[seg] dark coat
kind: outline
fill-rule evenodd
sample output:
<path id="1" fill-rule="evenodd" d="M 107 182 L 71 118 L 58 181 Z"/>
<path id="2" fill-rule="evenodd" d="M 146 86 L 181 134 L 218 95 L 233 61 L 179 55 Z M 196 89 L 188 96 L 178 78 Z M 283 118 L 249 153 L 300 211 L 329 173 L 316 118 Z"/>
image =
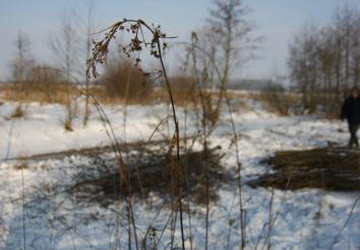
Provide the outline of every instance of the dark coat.
<path id="1" fill-rule="evenodd" d="M 341 119 L 347 119 L 348 123 L 351 124 L 355 125 L 356 124 L 360 124 L 360 97 L 356 98 L 354 98 L 351 96 L 350 95 L 343 103 L 341 113 Z"/>

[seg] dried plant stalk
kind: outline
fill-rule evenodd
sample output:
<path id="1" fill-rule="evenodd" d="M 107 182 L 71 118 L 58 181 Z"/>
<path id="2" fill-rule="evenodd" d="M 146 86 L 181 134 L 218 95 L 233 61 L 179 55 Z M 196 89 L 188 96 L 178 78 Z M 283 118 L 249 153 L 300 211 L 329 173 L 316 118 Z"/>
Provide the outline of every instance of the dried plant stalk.
<path id="1" fill-rule="evenodd" d="M 135 59 L 135 65 L 140 67 L 141 60 L 139 56 L 141 51 L 147 48 L 151 55 L 160 61 L 161 69 L 159 71 L 163 76 L 170 101 L 172 109 L 172 115 L 175 127 L 172 145 L 176 145 L 176 166 L 175 173 L 176 181 L 175 185 L 178 198 L 178 206 L 180 214 L 180 221 L 182 241 L 182 248 L 185 249 L 185 241 L 183 223 L 183 217 L 182 198 L 183 194 L 182 185 L 182 181 L 180 159 L 180 147 L 179 143 L 180 139 L 179 130 L 179 126 L 174 102 L 169 80 L 167 74 L 163 60 L 162 51 L 167 47 L 167 43 L 161 41 L 164 39 L 169 38 L 161 31 L 160 26 L 149 25 L 140 19 L 136 20 L 130 19 L 123 19 L 101 32 L 107 31 L 104 38 L 97 42 L 93 41 L 93 48 L 91 57 L 87 60 L 87 75 L 90 77 L 95 77 L 99 76 L 96 67 L 98 63 L 102 64 L 106 63 L 108 56 L 110 42 L 115 39 L 118 32 L 124 32 L 131 35 L 131 39 L 130 43 L 121 46 L 121 51 L 128 57 L 135 53 L 138 55 Z M 120 169 L 121 176 L 120 180 L 126 184 L 128 179 L 123 164 L 121 164 Z M 129 208 L 131 208 L 131 199 L 127 199 Z M 145 36 L 146 31 L 146 35 L 150 34 L 150 38 Z M 127 192 L 128 198 L 130 198 L 130 194 Z M 134 229 L 135 231 L 135 225 L 133 225 Z"/>

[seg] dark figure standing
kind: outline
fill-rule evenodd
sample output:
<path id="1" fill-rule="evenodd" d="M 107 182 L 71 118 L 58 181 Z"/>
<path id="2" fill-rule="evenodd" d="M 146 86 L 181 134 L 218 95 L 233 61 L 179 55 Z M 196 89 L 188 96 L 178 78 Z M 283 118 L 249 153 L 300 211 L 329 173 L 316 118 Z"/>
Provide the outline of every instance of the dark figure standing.
<path id="1" fill-rule="evenodd" d="M 354 143 L 357 148 L 359 144 L 357 136 L 357 132 L 360 126 L 360 100 L 359 91 L 355 86 L 352 90 L 351 95 L 350 97 L 346 98 L 342 106 L 341 115 L 341 120 L 347 119 L 350 135 L 351 135 L 349 143 L 349 147 L 351 148 Z"/>

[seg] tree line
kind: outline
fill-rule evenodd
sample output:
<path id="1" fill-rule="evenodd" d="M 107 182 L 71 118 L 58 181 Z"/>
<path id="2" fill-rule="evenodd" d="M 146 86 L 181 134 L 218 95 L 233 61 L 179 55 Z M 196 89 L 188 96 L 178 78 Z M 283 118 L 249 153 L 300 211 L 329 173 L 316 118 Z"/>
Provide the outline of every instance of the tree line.
<path id="1" fill-rule="evenodd" d="M 306 24 L 294 37 L 289 46 L 289 54 L 288 63 L 290 76 L 296 90 L 301 93 L 301 101 L 303 109 L 311 113 L 313 113 L 321 110 L 328 114 L 336 115 L 342 100 L 353 86 L 359 86 L 360 82 L 360 12 L 356 9 L 346 6 L 336 11 L 330 24 L 320 27 L 314 24 Z"/>

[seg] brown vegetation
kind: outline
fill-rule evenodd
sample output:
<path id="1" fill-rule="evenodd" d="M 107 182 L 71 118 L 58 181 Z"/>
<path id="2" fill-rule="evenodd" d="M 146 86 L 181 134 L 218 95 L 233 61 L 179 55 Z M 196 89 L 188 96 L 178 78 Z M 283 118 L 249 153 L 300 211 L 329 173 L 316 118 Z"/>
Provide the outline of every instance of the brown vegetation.
<path id="1" fill-rule="evenodd" d="M 171 78 L 171 85 L 173 93 L 174 101 L 175 102 L 177 106 L 186 106 L 186 105 L 191 103 L 196 105 L 198 101 L 198 97 L 197 90 L 195 87 L 194 83 L 194 79 L 191 78 L 186 76 L 182 76 L 178 75 Z"/>
<path id="2" fill-rule="evenodd" d="M 301 95 L 294 93 L 288 92 L 283 89 L 276 86 L 270 86 L 263 91 L 254 99 L 258 99 L 266 104 L 266 106 L 270 112 L 274 112 L 282 116 L 287 116 L 293 114 L 297 114 L 301 113 Z"/>
<path id="3" fill-rule="evenodd" d="M 23 118 L 25 115 L 25 111 L 24 113 L 23 109 L 21 105 L 18 105 L 14 110 L 12 114 L 10 115 L 9 119 Z"/>
<path id="4" fill-rule="evenodd" d="M 147 98 L 151 94 L 152 90 L 152 85 L 148 78 L 136 67 L 128 60 L 119 60 L 119 59 L 111 62 L 106 66 L 105 71 L 99 81 L 99 82 L 104 88 L 106 92 L 106 96 L 112 99 L 127 99 L 130 101 L 139 101 Z"/>
<path id="5" fill-rule="evenodd" d="M 251 187 L 271 187 L 286 190 L 294 190 L 306 188 L 317 188 L 334 191 L 356 191 L 360 190 L 360 167 L 359 169 L 360 153 L 356 150 L 350 150 L 342 148 L 318 148 L 309 150 L 297 151 L 280 151 L 263 162 L 273 169 L 276 173 L 266 174 L 248 183 Z"/>
<path id="6" fill-rule="evenodd" d="M 156 152 L 152 151 L 150 155 L 141 153 L 132 154 L 127 165 L 131 185 L 132 195 L 145 200 L 149 197 L 150 193 L 157 195 L 164 199 L 168 199 L 177 194 L 172 192 L 172 178 L 174 169 L 171 166 L 172 156 L 170 159 L 167 153 Z M 204 205 L 206 194 L 206 181 L 204 169 L 207 167 L 209 172 L 209 177 L 212 184 L 210 188 L 210 200 L 215 201 L 219 198 L 217 192 L 220 187 L 225 185 L 232 179 L 229 173 L 221 166 L 219 162 L 222 156 L 217 149 L 208 150 L 206 157 L 203 152 L 188 152 L 181 157 L 184 165 L 187 165 L 188 173 L 187 173 L 189 185 L 184 195 L 189 196 L 193 202 Z M 93 177 L 79 175 L 75 185 L 67 189 L 73 196 L 80 198 L 79 201 L 94 202 L 106 205 L 111 204 L 118 199 L 117 195 L 120 194 L 126 197 L 123 193 L 127 188 L 116 185 L 115 181 L 120 184 L 119 176 L 115 173 L 104 172 L 102 175 Z M 205 160 L 207 165 L 203 164 Z M 104 168 L 110 169 L 110 166 Z M 181 170 L 185 171 L 185 167 Z M 105 166 L 98 166 L 103 168 Z M 185 172 L 181 174 L 185 175 Z"/>

